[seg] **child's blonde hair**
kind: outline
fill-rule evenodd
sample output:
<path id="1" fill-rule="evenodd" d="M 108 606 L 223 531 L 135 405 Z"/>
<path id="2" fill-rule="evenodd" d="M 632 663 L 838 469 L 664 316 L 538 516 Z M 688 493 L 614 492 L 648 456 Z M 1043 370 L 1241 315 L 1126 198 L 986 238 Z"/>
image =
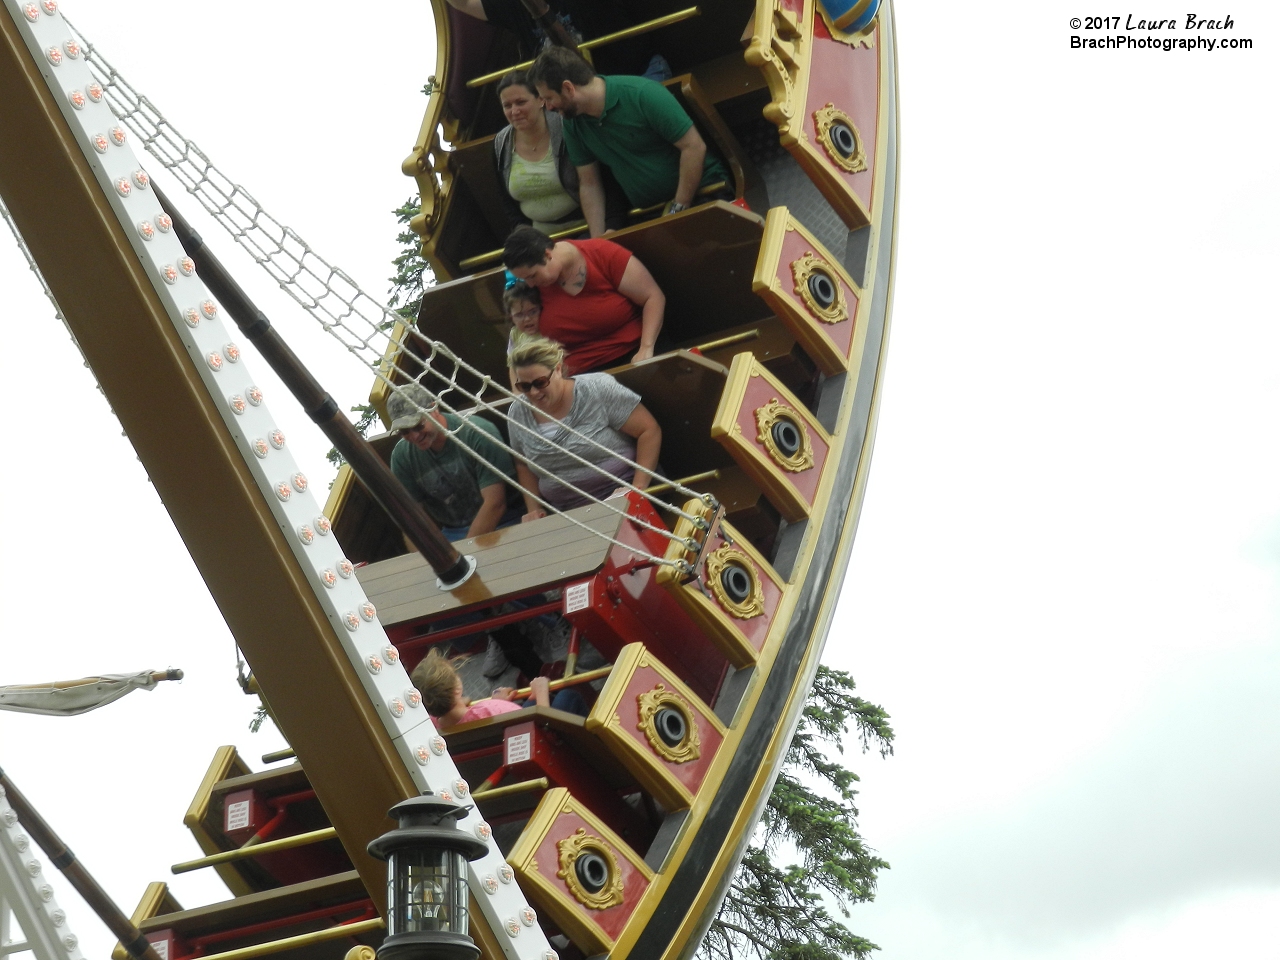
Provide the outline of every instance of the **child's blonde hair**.
<path id="1" fill-rule="evenodd" d="M 422 703 L 428 714 L 434 717 L 442 717 L 454 707 L 458 675 L 453 662 L 442 655 L 433 647 L 411 672 L 411 680 L 422 696 Z"/>

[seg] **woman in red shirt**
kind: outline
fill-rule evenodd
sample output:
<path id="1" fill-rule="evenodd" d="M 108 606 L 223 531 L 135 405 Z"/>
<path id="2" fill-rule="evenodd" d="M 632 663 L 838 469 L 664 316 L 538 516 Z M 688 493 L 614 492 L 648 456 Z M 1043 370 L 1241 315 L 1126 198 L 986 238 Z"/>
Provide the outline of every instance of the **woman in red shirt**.
<path id="1" fill-rule="evenodd" d="M 562 342 L 568 350 L 566 361 L 573 373 L 583 373 L 651 358 L 663 321 L 666 298 L 645 266 L 626 249 L 606 239 L 554 241 L 531 226 L 519 226 L 506 240 L 503 261 L 513 275 L 540 290 L 542 301 L 539 335 Z"/>

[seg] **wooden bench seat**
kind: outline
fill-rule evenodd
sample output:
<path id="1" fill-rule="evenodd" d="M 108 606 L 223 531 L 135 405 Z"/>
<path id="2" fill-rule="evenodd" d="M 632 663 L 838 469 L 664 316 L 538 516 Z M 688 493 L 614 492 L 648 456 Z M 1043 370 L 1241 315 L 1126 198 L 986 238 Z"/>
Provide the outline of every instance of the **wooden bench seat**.
<path id="1" fill-rule="evenodd" d="M 477 572 L 456 592 L 441 591 L 436 585 L 436 574 L 416 551 L 356 569 L 357 576 L 393 640 L 410 635 L 396 626 L 490 605 L 499 597 L 521 595 L 553 588 L 567 580 L 583 578 L 602 567 L 612 544 L 590 530 L 615 537 L 623 518 L 611 508 L 596 504 L 571 510 L 564 516 L 554 515 L 457 542 L 459 552 L 477 557 Z M 591 529 L 585 530 L 570 521 L 570 517 Z"/>
<path id="2" fill-rule="evenodd" d="M 152 942 L 167 941 L 164 956 L 174 957 L 187 954 L 193 942 L 206 937 L 219 937 L 203 952 L 218 953 L 332 927 L 336 921 L 352 919 L 371 909 L 368 892 L 356 871 L 351 870 L 331 876 L 247 895 L 201 907 L 145 917 L 135 916 L 135 924 Z M 352 938 L 339 938 L 273 954 L 286 960 L 340 960 L 351 947 Z M 355 941 L 376 947 L 384 937 L 384 931 L 377 930 L 355 935 Z M 356 905 L 331 917 L 314 915 L 325 908 L 339 908 L 352 904 Z M 223 939 L 221 935 L 243 928 L 246 935 Z M 273 925 L 266 930 L 253 928 L 264 923 Z M 298 922 L 288 922 L 291 917 L 302 917 Z"/>
<path id="3" fill-rule="evenodd" d="M 549 788 L 565 787 L 637 849 L 645 850 L 656 828 L 640 810 L 622 800 L 622 796 L 642 792 L 638 782 L 593 732 L 588 732 L 583 717 L 549 708 L 534 706 L 461 725 L 444 735 L 461 774 L 474 788 L 505 764 L 507 768 L 498 788 L 545 778 Z M 488 800 L 485 792 L 471 797 L 490 823 L 525 819 L 537 805 L 544 791 L 502 793 Z"/>
<path id="4" fill-rule="evenodd" d="M 310 784 L 299 763 L 252 773 L 233 747 L 225 746 L 218 749 L 184 817 L 184 821 L 205 856 L 240 848 L 247 836 L 227 836 L 225 829 L 225 800 L 230 795 L 252 790 L 258 802 L 275 814 L 269 800 L 310 790 Z M 350 870 L 353 865 L 337 838 L 262 856 L 218 864 L 213 868 L 234 895 L 245 895 Z M 297 798 L 288 805 L 288 812 L 269 839 L 277 839 L 329 826 L 330 822 L 318 799 Z"/>
<path id="5" fill-rule="evenodd" d="M 670 217 L 649 221 L 612 234 L 607 238 L 632 251 L 648 267 L 666 296 L 664 332 L 675 344 L 690 345 L 718 336 L 722 330 L 772 317 L 772 311 L 752 290 L 752 279 L 763 234 L 763 219 L 732 204 L 715 201 Z M 500 383 L 507 383 L 506 361 L 507 323 L 502 306 L 504 270 L 500 267 L 430 287 L 425 291 L 416 327 L 429 337 L 447 344 L 472 366 Z M 470 389 L 479 385 L 474 378 L 464 384 Z"/>
<path id="6" fill-rule="evenodd" d="M 446 216 L 434 240 L 434 251 L 454 277 L 464 273 L 471 258 L 502 248 L 509 228 L 502 200 L 502 188 L 493 157 L 493 135 L 489 134 L 456 145 L 447 158 L 452 178 Z M 730 174 L 728 186 L 737 197 L 763 213 L 768 207 L 768 197 L 761 177 L 698 79 L 690 73 L 671 78 L 664 84 L 692 120 L 710 150 L 720 156 Z M 633 211 L 636 216 L 653 216 L 652 210 L 643 214 Z"/>

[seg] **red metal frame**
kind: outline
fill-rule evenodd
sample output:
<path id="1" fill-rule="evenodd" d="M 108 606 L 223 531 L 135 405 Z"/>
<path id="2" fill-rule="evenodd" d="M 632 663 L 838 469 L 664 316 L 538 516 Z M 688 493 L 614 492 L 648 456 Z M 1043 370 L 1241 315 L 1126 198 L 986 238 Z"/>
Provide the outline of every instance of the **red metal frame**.
<path id="1" fill-rule="evenodd" d="M 183 939 L 195 948 L 192 952 L 175 957 L 171 960 L 190 960 L 203 956 L 206 947 L 216 944 L 318 919 L 329 918 L 353 910 L 362 909 L 361 914 L 336 924 L 340 926 L 371 918 L 377 914 L 369 897 L 359 900 L 278 918 L 197 937 Z"/>
<path id="2" fill-rule="evenodd" d="M 460 637 L 480 633 L 510 624 L 519 622 L 550 613 L 559 613 L 562 607 L 562 602 L 558 600 L 514 612 L 481 619 L 462 625 L 435 632 L 418 635 L 402 640 L 393 641 L 400 652 L 412 651 L 423 646 L 432 645 Z M 510 601 L 513 597 L 503 596 L 500 601 Z"/>

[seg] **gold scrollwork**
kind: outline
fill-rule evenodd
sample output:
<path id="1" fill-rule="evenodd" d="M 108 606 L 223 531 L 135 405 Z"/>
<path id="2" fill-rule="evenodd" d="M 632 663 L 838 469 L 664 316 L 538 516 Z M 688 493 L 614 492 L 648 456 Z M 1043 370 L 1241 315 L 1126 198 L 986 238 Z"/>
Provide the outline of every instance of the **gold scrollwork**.
<path id="1" fill-rule="evenodd" d="M 813 113 L 816 135 L 832 162 L 848 173 L 858 173 L 867 170 L 866 157 L 862 137 L 850 116 L 830 102 Z M 852 138 L 852 150 L 843 150 L 834 142 L 832 130 L 841 126 L 846 127 Z"/>
<path id="2" fill-rule="evenodd" d="M 789 472 L 801 472 L 814 466 L 814 461 L 810 437 L 802 419 L 794 409 L 774 397 L 766 404 L 755 411 L 759 431 L 758 440 L 777 464 Z M 776 438 L 774 427 L 784 422 L 790 424 L 798 435 L 796 449 L 790 453 L 784 452 Z"/>
<path id="3" fill-rule="evenodd" d="M 705 562 L 706 580 L 718 602 L 732 616 L 739 619 L 750 619 L 765 613 L 763 590 L 760 579 L 754 565 L 743 551 L 726 544 L 709 554 Z M 728 594 L 722 579 L 725 568 L 730 566 L 740 567 L 749 578 L 750 585 L 748 596 L 742 600 L 736 600 Z"/>
<path id="4" fill-rule="evenodd" d="M 585 828 L 579 828 L 574 834 L 557 842 L 559 865 L 557 876 L 563 879 L 570 893 L 581 903 L 590 909 L 601 910 L 624 903 L 623 884 L 616 857 L 602 839 L 587 834 Z M 576 865 L 579 857 L 587 853 L 594 854 L 602 859 L 607 866 L 607 880 L 599 891 L 592 893 L 585 888 L 576 871 Z"/>
<path id="5" fill-rule="evenodd" d="M 756 29 L 744 57 L 747 63 L 762 70 L 770 90 L 771 102 L 763 108 L 766 119 L 778 126 L 781 136 L 793 135 L 791 128 L 794 122 L 799 133 L 797 119 L 803 115 L 799 83 L 803 67 L 809 56 L 809 39 L 797 14 L 789 9 L 776 5 L 776 0 L 757 0 Z"/>
<path id="6" fill-rule="evenodd" d="M 831 324 L 843 322 L 848 319 L 848 308 L 843 288 L 827 263 L 812 252 L 806 252 L 803 256 L 792 262 L 791 266 L 796 292 L 800 295 L 809 311 L 820 321 Z M 829 280 L 833 293 L 831 302 L 825 306 L 820 303 L 810 286 L 811 278 L 816 274 L 821 274 Z"/>
<path id="7" fill-rule="evenodd" d="M 685 763 L 700 757 L 700 736 L 692 711 L 682 698 L 665 688 L 665 684 L 659 683 L 651 690 L 637 695 L 639 714 L 637 727 L 645 736 L 652 748 L 667 761 L 674 763 Z M 679 713 L 683 718 L 686 732 L 683 740 L 674 746 L 668 745 L 657 730 L 656 716 L 663 709 L 671 709 Z"/>

